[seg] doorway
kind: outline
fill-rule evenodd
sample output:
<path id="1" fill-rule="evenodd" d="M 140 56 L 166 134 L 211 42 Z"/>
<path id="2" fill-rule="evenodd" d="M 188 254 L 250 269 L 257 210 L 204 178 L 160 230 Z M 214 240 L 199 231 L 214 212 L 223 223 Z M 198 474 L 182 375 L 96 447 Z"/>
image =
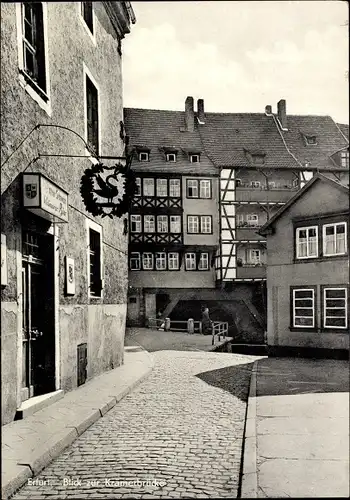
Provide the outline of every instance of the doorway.
<path id="1" fill-rule="evenodd" d="M 54 317 L 54 272 L 53 259 L 54 253 L 53 236 L 49 234 L 43 234 L 31 231 L 23 231 L 22 260 L 23 319 L 22 328 L 22 401 L 34 396 L 38 396 L 55 390 L 55 340 Z"/>

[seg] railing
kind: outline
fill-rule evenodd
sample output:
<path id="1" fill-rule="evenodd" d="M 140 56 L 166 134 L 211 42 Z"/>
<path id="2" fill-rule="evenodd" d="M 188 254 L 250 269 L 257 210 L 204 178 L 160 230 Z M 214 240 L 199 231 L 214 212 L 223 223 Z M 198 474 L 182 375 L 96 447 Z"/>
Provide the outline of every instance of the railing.
<path id="1" fill-rule="evenodd" d="M 226 322 L 213 322 L 212 327 L 212 345 L 214 345 L 215 341 L 215 334 L 218 338 L 218 341 L 220 341 L 222 335 L 225 340 L 227 333 L 228 335 L 228 323 Z"/>

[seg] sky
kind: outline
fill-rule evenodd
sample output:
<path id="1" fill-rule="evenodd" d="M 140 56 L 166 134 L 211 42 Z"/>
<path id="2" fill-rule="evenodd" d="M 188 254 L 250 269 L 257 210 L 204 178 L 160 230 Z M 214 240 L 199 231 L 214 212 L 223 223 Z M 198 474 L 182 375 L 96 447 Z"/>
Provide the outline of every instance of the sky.
<path id="1" fill-rule="evenodd" d="M 271 105 L 275 113 L 279 99 L 286 99 L 287 114 L 331 115 L 339 123 L 349 123 L 349 81 L 347 77 L 349 53 L 348 5 L 346 1 L 329 0 L 319 1 L 295 0 L 257 1 L 215 1 L 131 2 L 136 16 L 136 23 L 123 41 L 123 70 L 124 106 L 157 109 L 183 110 L 186 97 L 203 98 L 206 112 L 264 112 L 266 105 Z"/>

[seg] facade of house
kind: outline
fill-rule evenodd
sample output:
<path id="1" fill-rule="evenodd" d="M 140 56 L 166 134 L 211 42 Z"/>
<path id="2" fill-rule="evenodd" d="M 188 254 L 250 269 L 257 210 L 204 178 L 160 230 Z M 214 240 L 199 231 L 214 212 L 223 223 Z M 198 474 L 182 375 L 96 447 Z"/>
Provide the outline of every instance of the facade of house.
<path id="1" fill-rule="evenodd" d="M 305 186 L 260 229 L 260 233 L 267 239 L 267 266 L 268 322 L 267 336 L 270 353 L 293 352 L 300 354 L 309 350 L 323 352 L 333 352 L 348 353 L 349 345 L 349 188 L 320 174 L 316 174 Z"/>
<path id="2" fill-rule="evenodd" d="M 95 376 L 123 363 L 127 279 L 127 239 L 123 219 L 94 216 L 87 209 L 80 192 L 82 175 L 97 163 L 123 158 L 125 146 L 122 133 L 123 107 L 122 103 L 121 42 L 135 18 L 129 2 L 88 2 L 66 3 L 27 2 L 1 4 L 1 109 L 2 123 L 1 178 L 2 210 L 1 225 L 2 265 L 1 269 L 2 377 L 2 423 L 6 424 L 34 409 L 39 397 L 51 401 Z"/>
<path id="3" fill-rule="evenodd" d="M 184 112 L 125 108 L 124 113 L 127 134 L 130 138 L 129 146 L 134 155 L 133 168 L 140 177 L 140 196 L 134 198 L 131 212 L 130 256 L 133 260 L 129 268 L 130 287 L 128 309 L 128 319 L 131 324 L 142 324 L 146 318 L 158 313 L 179 316 L 181 309 L 194 314 L 201 308 L 194 302 L 210 304 L 210 309 L 218 309 L 217 319 L 225 318 L 243 338 L 250 339 L 258 332 L 255 340 L 261 340 L 266 324 L 266 239 L 257 231 L 318 171 L 347 185 L 349 181 L 349 144 L 344 127 L 326 116 L 303 116 L 287 115 L 285 99 L 278 102 L 276 114 L 272 112 L 272 106 L 266 106 L 264 113 L 208 113 L 204 111 L 204 101 L 199 98 L 195 112 L 192 97 L 187 97 Z M 181 267 L 170 274 L 154 266 L 149 270 L 142 265 L 143 238 L 148 238 L 150 214 L 161 215 L 162 209 L 153 188 L 149 192 L 154 206 L 142 198 L 145 183 L 165 182 L 165 176 L 178 178 L 182 195 L 181 204 L 176 208 L 179 218 L 182 210 L 181 226 L 183 233 L 177 245 L 185 245 L 180 253 Z M 209 258 L 212 266 L 210 274 L 196 271 L 186 272 L 186 253 L 193 253 L 186 243 L 197 244 L 197 262 L 205 244 L 210 245 Z M 197 179 L 204 184 L 212 176 L 212 199 L 208 207 L 200 195 L 189 195 L 188 182 L 198 192 Z M 213 234 L 201 234 L 200 217 L 212 215 Z M 148 308 L 150 294 L 154 295 L 152 310 Z M 152 238 L 158 238 L 151 226 Z M 154 305 L 159 294 L 159 308 Z M 197 159 L 193 164 L 191 154 Z M 197 232 L 192 236 L 193 226 Z"/>

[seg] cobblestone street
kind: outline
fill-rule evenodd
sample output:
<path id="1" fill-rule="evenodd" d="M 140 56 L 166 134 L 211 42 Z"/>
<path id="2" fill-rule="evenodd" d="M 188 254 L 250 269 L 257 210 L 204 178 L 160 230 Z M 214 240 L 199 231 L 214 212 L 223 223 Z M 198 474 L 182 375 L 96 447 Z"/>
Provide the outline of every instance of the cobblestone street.
<path id="1" fill-rule="evenodd" d="M 252 364 L 256 357 L 219 353 L 162 351 L 154 353 L 155 367 L 148 379 L 85 432 L 80 438 L 38 476 L 33 479 L 14 496 L 15 500 L 39 499 L 156 498 L 237 497 L 240 477 L 241 453 L 247 397 Z"/>

